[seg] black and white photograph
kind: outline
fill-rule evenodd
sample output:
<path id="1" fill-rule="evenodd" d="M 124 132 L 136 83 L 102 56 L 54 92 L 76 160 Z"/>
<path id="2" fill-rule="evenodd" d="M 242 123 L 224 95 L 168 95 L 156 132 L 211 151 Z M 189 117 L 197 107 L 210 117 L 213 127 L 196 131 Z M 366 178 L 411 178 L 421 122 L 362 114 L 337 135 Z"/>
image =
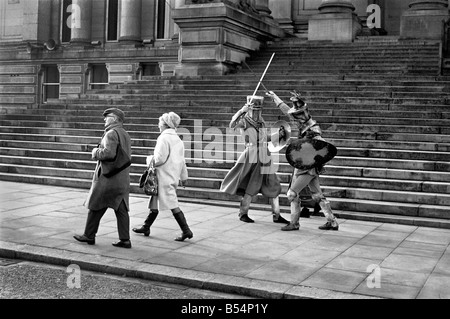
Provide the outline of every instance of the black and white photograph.
<path id="1" fill-rule="evenodd" d="M 450 299 L 450 0 L 0 0 L 0 304 L 31 311 L 35 301 L 128 300 L 130 315 L 146 316 L 159 313 L 172 318 L 274 318 L 310 307 L 316 314 L 320 308 L 307 302 L 349 300 L 358 302 L 427 299 Z M 82 311 L 81 305 L 67 303 L 75 312 Z"/>

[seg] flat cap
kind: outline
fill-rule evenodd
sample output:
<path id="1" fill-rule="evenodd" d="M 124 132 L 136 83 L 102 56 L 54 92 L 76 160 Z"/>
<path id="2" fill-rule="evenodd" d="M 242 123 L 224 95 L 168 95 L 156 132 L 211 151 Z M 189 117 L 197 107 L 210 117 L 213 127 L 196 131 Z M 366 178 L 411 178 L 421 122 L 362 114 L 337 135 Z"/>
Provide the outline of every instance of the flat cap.
<path id="1" fill-rule="evenodd" d="M 121 120 L 123 122 L 125 118 L 125 115 L 123 111 L 117 108 L 107 108 L 103 113 L 104 118 L 106 116 L 109 114 L 113 114 L 119 117 Z"/>

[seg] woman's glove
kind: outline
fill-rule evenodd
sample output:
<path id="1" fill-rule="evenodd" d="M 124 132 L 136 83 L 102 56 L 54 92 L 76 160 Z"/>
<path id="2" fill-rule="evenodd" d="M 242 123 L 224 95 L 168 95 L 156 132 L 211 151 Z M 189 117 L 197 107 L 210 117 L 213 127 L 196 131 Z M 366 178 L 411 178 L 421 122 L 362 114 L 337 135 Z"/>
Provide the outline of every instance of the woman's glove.
<path id="1" fill-rule="evenodd" d="M 181 180 L 180 179 L 179 184 L 181 187 L 185 187 L 187 182 L 187 180 Z"/>
<path id="2" fill-rule="evenodd" d="M 93 158 L 95 160 L 96 159 L 96 155 L 98 150 L 98 148 L 94 148 L 91 153 L 92 160 Z"/>
<path id="3" fill-rule="evenodd" d="M 247 103 L 241 108 L 240 112 L 243 113 L 247 113 L 249 110 L 249 108 L 251 105 Z"/>

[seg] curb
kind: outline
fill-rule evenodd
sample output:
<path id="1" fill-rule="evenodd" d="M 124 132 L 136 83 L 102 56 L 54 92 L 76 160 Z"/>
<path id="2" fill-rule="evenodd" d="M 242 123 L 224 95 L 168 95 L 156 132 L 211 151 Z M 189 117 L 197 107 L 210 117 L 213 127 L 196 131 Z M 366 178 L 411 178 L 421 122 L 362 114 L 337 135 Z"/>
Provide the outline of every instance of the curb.
<path id="1" fill-rule="evenodd" d="M 97 255 L 91 255 L 53 248 L 24 244 L 20 244 L 0 241 L 0 257 L 12 259 L 17 259 L 63 266 L 67 267 L 72 264 L 78 265 L 81 269 L 109 274 L 182 285 L 199 289 L 205 289 L 218 292 L 234 294 L 263 299 L 380 299 L 358 294 L 346 293 L 324 289 L 281 283 L 221 274 L 209 273 L 169 266 L 165 266 Z"/>

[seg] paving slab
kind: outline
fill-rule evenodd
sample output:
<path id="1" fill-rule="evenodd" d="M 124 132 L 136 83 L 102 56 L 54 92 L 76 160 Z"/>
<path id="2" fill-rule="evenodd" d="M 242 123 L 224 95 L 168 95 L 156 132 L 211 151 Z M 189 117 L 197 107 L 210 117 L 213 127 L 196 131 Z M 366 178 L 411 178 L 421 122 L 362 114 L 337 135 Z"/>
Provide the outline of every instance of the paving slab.
<path id="1" fill-rule="evenodd" d="M 87 245 L 74 240 L 73 235 L 83 233 L 87 212 L 83 204 L 88 191 L 72 188 L 0 181 L 0 257 L 16 260 L 22 259 L 60 265 L 77 264 L 83 269 L 179 284 L 258 298 L 275 299 L 376 299 L 380 298 L 409 299 L 450 298 L 450 230 L 419 226 L 339 219 L 340 231 L 322 231 L 317 228 L 324 223 L 324 217 L 301 218 L 300 231 L 282 232 L 282 225 L 273 223 L 270 211 L 250 209 L 249 215 L 256 221 L 252 225 L 238 221 L 236 208 L 212 206 L 205 201 L 197 203 L 179 201 L 194 235 L 193 239 L 182 242 L 173 241 L 180 231 L 170 211 L 162 211 L 153 225 L 149 237 L 131 232 L 132 249 L 124 249 L 111 246 L 118 236 L 114 211 L 108 210 L 101 222 L 95 245 Z M 141 226 L 148 212 L 148 197 L 133 194 L 130 198 L 130 228 Z"/>

